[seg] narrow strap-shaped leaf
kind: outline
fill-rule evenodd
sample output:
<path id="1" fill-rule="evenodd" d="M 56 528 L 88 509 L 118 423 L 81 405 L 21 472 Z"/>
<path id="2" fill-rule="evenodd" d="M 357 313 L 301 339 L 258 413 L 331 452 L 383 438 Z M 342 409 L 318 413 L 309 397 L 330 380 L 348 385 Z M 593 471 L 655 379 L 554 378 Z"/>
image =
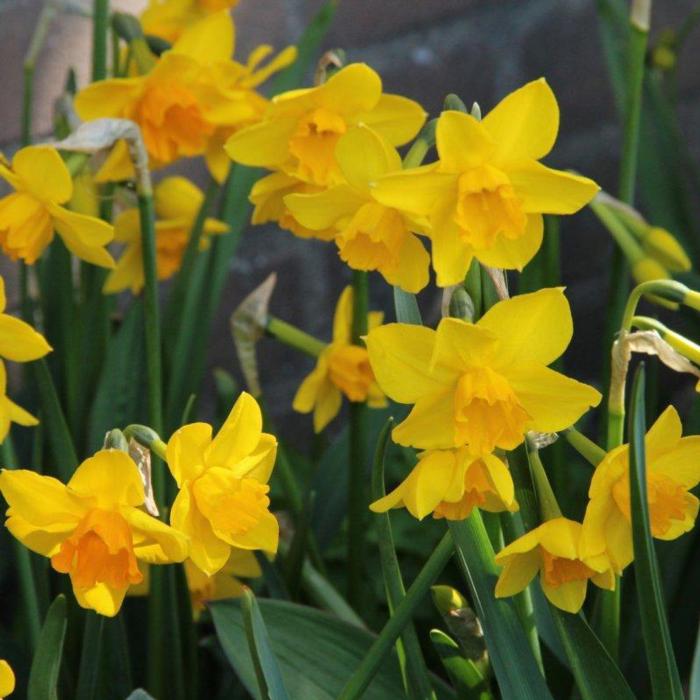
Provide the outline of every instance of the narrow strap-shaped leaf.
<path id="1" fill-rule="evenodd" d="M 640 364 L 634 378 L 628 427 L 630 438 L 630 500 L 636 586 L 645 647 L 655 700 L 680 700 L 684 697 L 670 636 L 656 554 L 650 528 L 647 488 L 645 445 L 646 428 L 644 391 L 645 387 L 644 364 Z"/>
<path id="2" fill-rule="evenodd" d="M 553 700 L 551 696 L 511 600 L 505 599 L 495 599 L 494 590 L 497 577 L 493 550 L 478 510 L 474 510 L 467 520 L 449 522 L 460 566 L 471 591 L 474 607 L 483 628 L 491 662 L 504 700 Z"/>
<path id="3" fill-rule="evenodd" d="M 453 553 L 452 537 L 446 533 L 408 590 L 405 597 L 393 612 L 391 617 L 374 642 L 358 668 L 348 681 L 339 696 L 339 700 L 353 700 L 360 697 L 369 685 L 404 628 L 408 623 L 417 607 L 422 601 L 432 583 L 442 570 Z M 548 696 L 542 696 L 543 700 Z"/>
<path id="4" fill-rule="evenodd" d="M 272 700 L 288 700 L 288 695 L 284 685 L 280 669 L 276 658 L 270 647 L 268 632 L 256 601 L 255 597 L 250 590 L 246 590 L 242 600 L 242 607 L 248 644 L 255 669 L 261 698 Z"/>
<path id="5" fill-rule="evenodd" d="M 94 700 L 99 697 L 98 688 L 101 665 L 103 659 L 102 646 L 105 618 L 92 611 L 86 611 L 84 632 L 82 640 L 82 649 L 76 696 L 76 700 Z"/>
<path id="6" fill-rule="evenodd" d="M 405 596 L 405 589 L 395 549 L 391 524 L 388 513 L 380 513 L 375 516 L 381 564 L 390 612 L 393 612 Z M 404 672 L 409 697 L 420 699 L 435 697 L 430 681 L 414 625 L 409 620 L 401 635 L 404 654 Z M 385 457 L 393 421 L 390 417 L 380 433 L 375 454 L 372 475 L 372 499 L 376 500 L 385 496 L 384 471 Z"/>
<path id="7" fill-rule="evenodd" d="M 394 287 L 393 289 L 396 320 L 401 323 L 406 323 L 416 325 L 422 325 L 422 318 L 415 295 L 404 291 L 398 287 Z"/>
<path id="8" fill-rule="evenodd" d="M 431 629 L 430 634 L 430 639 L 457 693 L 458 700 L 489 700 L 493 697 L 486 684 L 484 677 L 473 661 L 464 657 L 459 645 L 443 631 L 438 629 Z"/>
<path id="9" fill-rule="evenodd" d="M 32 661 L 27 692 L 27 700 L 58 700 L 57 687 L 67 625 L 67 606 L 65 596 L 59 594 L 50 606 L 43 625 L 36 652 Z"/>
<path id="10" fill-rule="evenodd" d="M 700 629 L 699 627 L 692 664 L 689 688 L 689 700 L 700 700 Z"/>
<path id="11" fill-rule="evenodd" d="M 634 700 L 634 695 L 621 672 L 610 655 L 581 614 L 575 615 L 565 613 L 550 605 L 553 618 L 570 664 L 571 669 L 583 700 L 598 700 L 602 698 L 615 698 L 615 700 Z"/>

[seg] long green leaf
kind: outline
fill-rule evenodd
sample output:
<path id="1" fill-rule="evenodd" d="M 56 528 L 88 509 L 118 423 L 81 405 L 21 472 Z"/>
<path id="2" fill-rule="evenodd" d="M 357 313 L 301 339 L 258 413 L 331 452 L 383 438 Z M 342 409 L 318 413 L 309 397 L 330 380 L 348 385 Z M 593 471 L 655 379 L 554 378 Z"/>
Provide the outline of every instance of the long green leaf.
<path id="1" fill-rule="evenodd" d="M 506 700 L 551 700 L 551 696 L 519 620 L 512 601 L 505 599 L 496 599 L 493 592 L 497 578 L 493 550 L 479 513 L 475 509 L 467 520 L 449 522 L 460 566 L 471 591 L 476 613 L 483 627 L 490 658 L 502 696 Z"/>
<path id="2" fill-rule="evenodd" d="M 277 659 L 287 692 L 293 699 L 336 700 L 344 683 L 370 647 L 374 638 L 370 632 L 316 609 L 284 601 L 261 599 L 258 603 L 270 635 L 270 646 Z M 247 648 L 240 600 L 212 602 L 210 608 L 217 634 L 226 656 L 249 693 L 254 697 L 259 697 L 254 669 Z M 365 700 L 383 700 L 402 697 L 403 688 L 396 658 L 392 654 L 385 662 L 365 695 Z"/>
<path id="3" fill-rule="evenodd" d="M 98 697 L 98 687 L 102 660 L 104 659 L 102 652 L 102 645 L 105 621 L 104 617 L 92 611 L 86 611 L 85 626 L 82 641 L 82 650 L 76 695 L 76 700 L 93 700 Z"/>
<path id="4" fill-rule="evenodd" d="M 405 589 L 395 549 L 391 523 L 388 513 L 380 513 L 375 515 L 381 564 L 389 608 L 392 613 L 405 597 Z M 427 670 L 413 622 L 409 620 L 400 637 L 404 657 L 403 668 L 409 697 L 421 699 L 434 697 Z M 377 500 L 385 495 L 384 470 L 385 457 L 393 421 L 391 417 L 386 423 L 378 439 L 372 473 L 372 500 Z"/>
<path id="5" fill-rule="evenodd" d="M 641 621 L 654 698 L 658 700 L 683 700 L 683 692 L 671 641 L 655 550 L 650 528 L 646 470 L 645 441 L 646 426 L 645 415 L 645 380 L 644 365 L 641 363 L 635 375 L 632 392 L 628 429 L 630 437 L 630 501 L 635 562 L 635 576 Z"/>
<path id="6" fill-rule="evenodd" d="M 67 605 L 65 596 L 59 594 L 50 606 L 43 625 L 36 652 L 32 661 L 27 692 L 27 700 L 58 700 L 57 687 L 67 623 Z"/>
<path id="7" fill-rule="evenodd" d="M 582 615 L 571 615 L 551 606 L 552 615 L 568 658 L 570 667 L 583 700 L 598 700 L 602 698 L 614 698 L 618 700 L 634 700 L 634 695 L 621 672 L 608 652 L 589 626 Z"/>
<path id="8" fill-rule="evenodd" d="M 269 635 L 255 598 L 251 591 L 246 590 L 242 599 L 242 607 L 248 646 L 256 673 L 258 687 L 261 697 L 271 700 L 287 700 L 288 696 L 275 655 L 271 649 Z"/>
<path id="9" fill-rule="evenodd" d="M 693 657 L 689 689 L 689 700 L 700 700 L 700 628 L 699 628 Z"/>
<path id="10" fill-rule="evenodd" d="M 487 687 L 486 682 L 481 672 L 471 660 L 464 657 L 459 645 L 450 637 L 441 630 L 434 629 L 430 631 L 430 639 L 457 693 L 458 700 L 490 700 L 493 696 Z"/>

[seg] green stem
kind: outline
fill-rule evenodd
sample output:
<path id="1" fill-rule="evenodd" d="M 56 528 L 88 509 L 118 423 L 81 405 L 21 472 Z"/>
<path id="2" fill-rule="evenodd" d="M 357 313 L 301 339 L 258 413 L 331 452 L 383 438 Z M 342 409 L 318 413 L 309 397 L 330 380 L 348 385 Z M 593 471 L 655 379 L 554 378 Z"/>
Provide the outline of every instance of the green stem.
<path id="1" fill-rule="evenodd" d="M 646 256 L 636 237 L 630 232 L 619 216 L 608 207 L 594 199 L 589 205 L 590 207 L 612 236 L 624 254 L 630 264 L 634 264 Z"/>
<path id="2" fill-rule="evenodd" d="M 355 609 L 361 608 L 362 594 L 365 589 L 364 580 L 364 556 L 367 514 L 366 476 L 367 407 L 364 402 L 351 402 L 349 408 L 349 477 L 348 500 L 348 562 L 347 575 L 348 599 Z M 353 294 L 352 343 L 356 345 L 363 345 L 362 337 L 367 333 L 368 303 L 368 274 L 363 271 L 353 271 Z"/>
<path id="3" fill-rule="evenodd" d="M 352 700 L 361 697 L 390 652 L 397 639 L 417 608 L 421 604 L 431 585 L 444 568 L 453 553 L 453 542 L 450 534 L 446 533 L 433 552 L 387 623 L 375 640 L 360 664 L 340 693 L 338 700 Z"/>
<path id="4" fill-rule="evenodd" d="M 544 466 L 539 455 L 539 451 L 531 440 L 526 437 L 526 447 L 530 468 L 538 499 L 541 518 L 543 522 L 549 520 L 562 517 L 561 511 L 545 470 Z"/>
<path id="5" fill-rule="evenodd" d="M 597 466 L 605 456 L 606 452 L 594 442 L 573 427 L 564 430 L 564 437 L 571 446 L 593 466 Z"/>
<path id="6" fill-rule="evenodd" d="M 437 122 L 437 118 L 426 123 L 411 146 L 403 161 L 403 168 L 405 169 L 417 167 L 422 163 L 429 150 L 435 143 L 435 137 Z"/>
<path id="7" fill-rule="evenodd" d="M 401 645 L 397 639 L 397 651 L 402 662 L 404 681 L 408 697 L 423 700 L 434 696 L 414 625 L 410 620 L 402 632 L 400 638 Z M 380 557 L 390 615 L 394 612 L 405 596 L 405 589 L 395 548 L 391 523 L 388 513 L 378 513 L 375 517 Z M 371 481 L 372 499 L 377 500 L 385 496 L 384 466 L 387 447 L 393 422 L 391 418 L 386 422 L 379 436 L 375 453 Z"/>
<path id="8" fill-rule="evenodd" d="M 93 0 L 93 35 L 92 58 L 92 82 L 103 80 L 107 77 L 107 59 L 109 24 L 109 0 Z"/>
<path id="9" fill-rule="evenodd" d="M 13 538 L 13 546 L 15 554 L 19 584 L 25 614 L 24 619 L 26 624 L 30 649 L 33 653 L 36 648 L 41 631 L 42 623 L 41 609 L 38 591 L 32 565 L 30 553 L 18 539 Z M 9 434 L 0 446 L 0 456 L 2 468 L 14 469 L 18 468 L 18 463 Z"/>
<path id="10" fill-rule="evenodd" d="M 283 343 L 297 350 L 313 357 L 318 357 L 328 345 L 321 341 L 292 325 L 275 317 L 269 316 L 267 322 L 265 329 L 266 333 Z"/>
<path id="11" fill-rule="evenodd" d="M 35 67 L 38 57 L 45 43 L 51 24 L 57 13 L 56 7 L 49 1 L 43 7 L 36 24 L 24 61 L 24 86 L 21 122 L 21 145 L 25 146 L 31 144 L 33 94 L 33 79 Z"/>

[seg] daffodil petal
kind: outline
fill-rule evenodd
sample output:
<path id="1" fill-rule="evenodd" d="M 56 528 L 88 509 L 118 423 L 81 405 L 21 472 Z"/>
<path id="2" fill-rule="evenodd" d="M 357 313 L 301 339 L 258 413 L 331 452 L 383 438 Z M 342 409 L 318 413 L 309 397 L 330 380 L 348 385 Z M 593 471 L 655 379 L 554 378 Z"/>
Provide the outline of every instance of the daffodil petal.
<path id="1" fill-rule="evenodd" d="M 517 195 L 521 199 L 523 208 L 526 213 L 573 214 L 591 201 L 600 188 L 595 182 L 585 177 L 562 171 L 549 168 L 535 161 L 508 169 L 508 176 Z"/>
<path id="2" fill-rule="evenodd" d="M 566 612 L 574 614 L 579 612 L 585 600 L 587 588 L 587 580 L 577 580 L 563 583 L 558 586 L 553 586 L 546 583 L 543 576 L 541 578 L 541 584 L 543 592 L 552 605 Z"/>
<path id="3" fill-rule="evenodd" d="M 30 325 L 25 322 L 5 314 L 0 314 L 0 357 L 16 362 L 28 362 L 44 356 L 52 349 L 41 334 L 34 330 Z"/>
<path id="4" fill-rule="evenodd" d="M 179 176 L 172 176 L 163 179 L 155 188 L 154 195 L 154 202 L 156 214 L 159 219 L 174 220 L 194 221 L 204 200 L 204 195 L 200 188 L 187 178 Z"/>
<path id="5" fill-rule="evenodd" d="M 205 467 L 205 453 L 212 440 L 212 428 L 208 423 L 199 422 L 186 425 L 177 430 L 168 441 L 166 449 L 166 460 L 169 468 L 178 485 L 181 486 L 187 480 L 193 480 L 202 473 Z"/>
<path id="6" fill-rule="evenodd" d="M 235 34 L 234 23 L 228 10 L 223 10 L 211 14 L 195 23 L 185 31 L 182 35 L 172 46 L 172 51 L 190 56 L 203 64 L 208 64 L 231 59 L 234 50 Z"/>
<path id="7" fill-rule="evenodd" d="M 533 293 L 519 295 L 499 302 L 490 308 L 478 322 L 477 326 L 489 332 L 499 339 L 497 363 L 505 367 L 514 363 L 536 362 L 546 365 L 550 364 L 560 356 L 568 346 L 573 334 L 573 322 L 569 304 L 563 292 L 563 288 L 546 288 Z"/>
<path id="8" fill-rule="evenodd" d="M 350 216 L 365 203 L 366 199 L 350 187 L 346 185 L 338 185 L 318 193 L 312 194 L 289 194 L 284 197 L 284 203 L 296 220 L 303 226 L 312 230 L 321 231 L 335 226 L 339 219 Z"/>
<path id="9" fill-rule="evenodd" d="M 480 365 L 490 358 L 496 347 L 497 336 L 486 327 L 455 318 L 445 317 L 440 322 L 437 329 L 433 354 L 431 358 L 431 368 L 439 365 L 452 369 L 456 375 L 461 373 L 466 366 L 473 365 Z"/>
<path id="10" fill-rule="evenodd" d="M 134 552 L 137 558 L 152 564 L 161 564 L 177 562 L 182 562 L 189 555 L 189 543 L 186 536 L 154 517 L 136 508 L 123 508 L 121 513 L 138 536 L 138 540 L 134 544 Z"/>
<path id="11" fill-rule="evenodd" d="M 78 257 L 86 261 L 102 267 L 113 268 L 115 263 L 111 255 L 103 246 L 112 240 L 114 235 L 113 227 L 102 220 L 65 209 L 61 207 L 53 207 L 51 211 L 56 229 L 61 236 L 67 248 Z"/>
<path id="12" fill-rule="evenodd" d="M 541 78 L 530 82 L 506 96 L 483 118 L 482 125 L 492 138 L 496 145 L 494 156 L 495 161 L 500 164 L 525 160 L 539 160 L 550 152 L 555 143 L 559 126 L 559 109 L 555 96 L 545 79 Z"/>
<path id="13" fill-rule="evenodd" d="M 268 483 L 273 470 L 277 453 L 277 440 L 273 435 L 266 433 L 262 433 L 259 443 L 251 453 L 239 461 L 232 469 L 235 476 L 239 478 L 245 477 L 254 479 L 262 483 Z"/>
<path id="14" fill-rule="evenodd" d="M 559 517 L 544 522 L 538 529 L 540 543 L 543 548 L 555 556 L 574 560 L 578 558 L 579 552 L 579 541 L 581 533 L 581 524 L 563 517 Z"/>
<path id="15" fill-rule="evenodd" d="M 117 449 L 103 449 L 81 463 L 76 470 L 67 485 L 70 491 L 84 498 L 95 499 L 101 508 L 112 509 L 121 505 L 138 506 L 143 505 L 145 498 L 144 487 L 136 464 L 127 453 Z"/>
<path id="16" fill-rule="evenodd" d="M 382 90 L 381 77 L 365 63 L 353 63 L 336 72 L 319 88 L 315 91 L 314 95 L 318 105 L 343 115 L 348 119 L 355 121 L 360 114 L 369 112 L 375 108 L 381 96 Z"/>
<path id="17" fill-rule="evenodd" d="M 677 411 L 672 405 L 669 405 L 656 420 L 649 429 L 645 438 L 645 444 L 647 455 L 647 460 L 649 464 L 654 460 L 655 456 L 666 452 L 675 448 L 681 439 L 682 433 L 682 424 Z"/>
<path id="18" fill-rule="evenodd" d="M 244 549 L 255 550 L 261 550 L 265 552 L 275 553 L 277 551 L 279 539 L 279 525 L 275 516 L 268 512 L 263 515 L 255 526 L 243 534 L 237 535 L 233 535 L 231 539 L 234 546 Z"/>
<path id="19" fill-rule="evenodd" d="M 289 155 L 288 143 L 296 127 L 297 121 L 293 116 L 273 121 L 265 121 L 243 129 L 233 134 L 226 143 L 224 148 L 231 159 L 236 162 L 247 165 L 273 168 L 282 165 Z"/>
<path id="20" fill-rule="evenodd" d="M 233 467 L 242 459 L 250 454 L 259 443 L 262 432 L 262 413 L 256 400 L 248 392 L 242 392 L 219 431 L 216 435 L 207 449 L 206 458 L 208 464 L 225 467 Z"/>
<path id="21" fill-rule="evenodd" d="M 339 413 L 342 405 L 342 393 L 329 381 L 321 383 L 316 403 L 314 407 L 313 419 L 314 431 L 319 434 Z"/>
<path id="22" fill-rule="evenodd" d="M 91 588 L 83 589 L 74 587 L 74 592 L 77 602 L 82 608 L 94 610 L 101 615 L 108 617 L 114 617 L 118 614 L 127 591 L 128 587 L 117 589 L 112 588 L 104 583 L 98 583 Z"/>
<path id="23" fill-rule="evenodd" d="M 400 445 L 418 447 L 422 449 L 443 449 L 455 446 L 454 407 L 454 392 L 448 389 L 436 394 L 426 395 L 418 399 L 407 418 L 392 430 L 392 439 Z"/>
<path id="24" fill-rule="evenodd" d="M 363 192 L 368 192 L 369 183 L 389 172 L 401 170 L 401 159 L 396 149 L 384 141 L 380 135 L 366 126 L 362 125 L 349 130 L 341 137 L 336 145 L 335 154 L 343 176 L 351 186 Z"/>
<path id="25" fill-rule="evenodd" d="M 385 206 L 420 216 L 427 216 L 432 210 L 437 201 L 443 199 L 451 193 L 456 191 L 456 175 L 437 171 L 438 164 L 434 163 L 396 173 L 384 175 L 371 184 L 371 193 L 374 199 Z"/>
<path id="26" fill-rule="evenodd" d="M 653 459 L 648 461 L 648 468 L 650 472 L 662 474 L 687 489 L 694 488 L 700 481 L 700 436 L 689 436 L 680 439 L 673 449 Z"/>
<path id="27" fill-rule="evenodd" d="M 391 398 L 401 403 L 413 403 L 425 395 L 443 391 L 455 379 L 452 373 L 437 364 L 431 373 L 430 368 L 436 341 L 436 332 L 426 327 L 406 324 L 387 324 L 369 332 L 366 342 L 372 369 L 382 390 Z"/>
<path id="28" fill-rule="evenodd" d="M 77 114 L 82 120 L 87 121 L 103 117 L 123 117 L 127 108 L 139 94 L 143 87 L 145 80 L 141 77 L 135 78 L 120 78 L 104 80 L 93 83 L 82 90 L 77 94 L 74 103 Z"/>
<path id="29" fill-rule="evenodd" d="M 21 178 L 25 188 L 38 198 L 60 204 L 69 200 L 73 192 L 73 184 L 68 169 L 56 149 L 49 146 L 28 146 L 18 151 L 13 158 L 12 164 L 14 172 Z"/>
<path id="30" fill-rule="evenodd" d="M 437 203 L 433 209 L 431 219 L 431 232 L 433 267 L 436 273 L 436 283 L 440 288 L 463 283 L 475 252 L 462 240 L 459 228 L 454 219 L 454 212 L 455 200 L 450 196 Z"/>
<path id="31" fill-rule="evenodd" d="M 512 556 L 506 561 L 497 581 L 494 594 L 497 598 L 508 597 L 516 594 L 524 590 L 530 583 L 537 573 L 540 565 L 540 558 L 537 552 L 529 551 L 525 553 Z"/>
<path id="32" fill-rule="evenodd" d="M 600 403 L 601 395 L 598 391 L 591 387 L 541 365 L 531 364 L 510 368 L 508 379 L 521 405 L 531 418 L 527 428 L 541 432 L 557 432 L 572 425 L 591 407 L 595 407 Z"/>
<path id="33" fill-rule="evenodd" d="M 393 146 L 399 146 L 408 142 L 416 136 L 425 122 L 426 114 L 421 105 L 414 101 L 402 96 L 391 94 L 383 94 L 371 111 L 362 115 L 362 122 L 376 131 L 389 141 Z"/>
<path id="34" fill-rule="evenodd" d="M 447 172 L 456 173 L 467 171 L 480 166 L 489 160 L 495 152 L 495 143 L 484 127 L 482 123 L 469 114 L 452 110 L 442 112 L 438 120 L 436 130 L 436 146 L 440 158 L 441 168 Z"/>

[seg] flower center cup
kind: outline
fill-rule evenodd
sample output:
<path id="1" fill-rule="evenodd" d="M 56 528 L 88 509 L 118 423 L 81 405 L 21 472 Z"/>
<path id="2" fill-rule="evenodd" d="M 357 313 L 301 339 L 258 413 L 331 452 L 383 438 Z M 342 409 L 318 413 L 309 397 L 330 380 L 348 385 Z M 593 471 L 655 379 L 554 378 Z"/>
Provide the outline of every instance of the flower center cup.
<path id="1" fill-rule="evenodd" d="M 110 511 L 92 510 L 83 519 L 70 537 L 61 544 L 60 551 L 51 558 L 52 567 L 57 571 L 69 574 L 75 588 L 89 589 L 102 582 L 113 589 L 123 589 L 132 584 L 137 584 L 143 581 L 133 549 L 132 533 L 127 522 L 119 513 Z"/>
<path id="2" fill-rule="evenodd" d="M 458 445 L 469 444 L 475 453 L 484 454 L 492 452 L 496 446 L 506 449 L 513 449 L 522 442 L 526 424 L 531 418 L 521 405 L 507 380 L 489 367 L 474 367 L 464 372 L 458 380 L 454 397 L 455 441 Z"/>
<path id="3" fill-rule="evenodd" d="M 526 228 L 527 218 L 522 209 L 522 205 L 513 188 L 506 174 L 490 165 L 483 165 L 460 175 L 458 183 L 458 198 L 453 221 L 459 226 L 461 239 L 471 247 L 477 250 L 492 248 L 499 235 L 512 240 L 522 237 Z"/>
<path id="4" fill-rule="evenodd" d="M 661 537 L 666 534 L 672 525 L 673 521 L 684 521 L 686 514 L 687 494 L 685 489 L 679 484 L 666 476 L 650 472 L 647 476 L 647 492 L 651 532 L 654 537 Z M 613 497 L 617 506 L 629 522 L 631 521 L 629 478 L 628 470 L 615 483 L 612 490 Z"/>
<path id="5" fill-rule="evenodd" d="M 473 508 L 487 506 L 491 504 L 495 505 L 494 500 L 500 503 L 498 496 L 488 475 L 487 470 L 482 460 L 477 460 L 468 467 L 464 477 L 465 489 L 462 497 L 459 501 L 453 502 L 442 501 L 435 509 L 434 518 L 445 518 L 451 520 L 462 520 L 469 516 Z"/>
<path id="6" fill-rule="evenodd" d="M 371 387 L 375 379 L 369 361 L 369 356 L 366 349 L 355 345 L 338 345 L 329 349 L 328 360 L 329 375 L 332 383 L 336 386 L 345 394 L 350 401 L 362 402 L 367 400 Z"/>
<path id="7" fill-rule="evenodd" d="M 553 555 L 542 547 L 540 547 L 540 555 L 542 559 L 542 570 L 545 583 L 553 587 L 558 587 L 563 584 L 575 581 L 586 580 L 594 576 L 596 572 L 590 568 L 580 560 L 576 559 L 569 559 Z"/>
<path id="8" fill-rule="evenodd" d="M 343 118 L 334 112 L 323 108 L 317 108 L 303 117 L 298 124 L 297 129 L 290 139 L 289 144 L 289 151 L 298 161 L 296 175 L 302 179 L 311 181 L 320 185 L 330 185 L 337 167 L 335 163 L 335 148 L 340 136 L 346 132 L 347 126 Z"/>

